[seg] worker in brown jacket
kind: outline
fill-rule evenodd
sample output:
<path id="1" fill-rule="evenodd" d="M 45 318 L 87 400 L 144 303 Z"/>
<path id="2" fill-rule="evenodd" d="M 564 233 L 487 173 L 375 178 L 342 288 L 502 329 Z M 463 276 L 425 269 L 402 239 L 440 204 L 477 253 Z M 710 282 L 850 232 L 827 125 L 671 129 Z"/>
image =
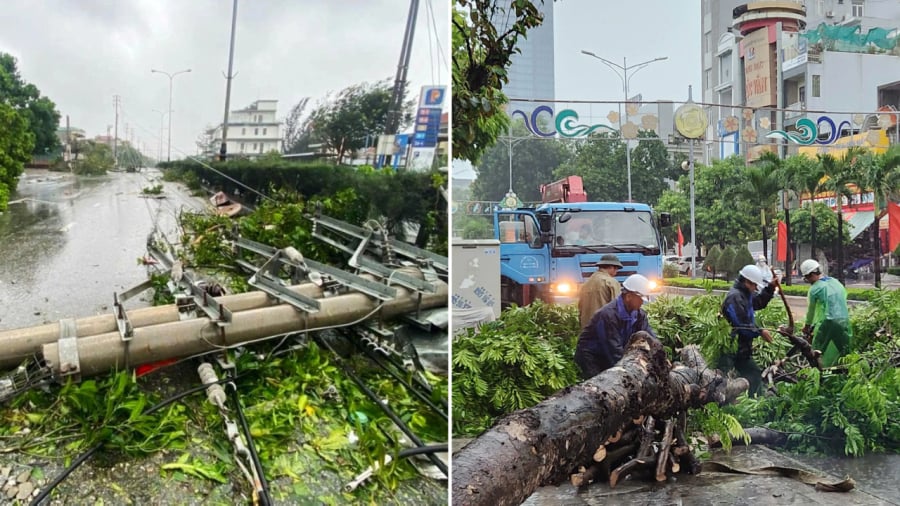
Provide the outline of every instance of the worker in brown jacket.
<path id="1" fill-rule="evenodd" d="M 617 256 L 612 254 L 607 254 L 602 256 L 597 264 L 598 270 L 581 286 L 579 296 L 579 312 L 581 327 L 583 328 L 590 322 L 593 315 L 596 311 L 616 298 L 620 292 L 620 285 L 615 276 L 622 265 Z"/>

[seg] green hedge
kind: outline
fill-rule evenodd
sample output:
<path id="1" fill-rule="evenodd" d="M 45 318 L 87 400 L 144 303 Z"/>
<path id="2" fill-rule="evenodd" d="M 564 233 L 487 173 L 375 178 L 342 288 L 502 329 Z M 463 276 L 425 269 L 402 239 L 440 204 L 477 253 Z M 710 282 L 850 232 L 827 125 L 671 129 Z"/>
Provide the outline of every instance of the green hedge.
<path id="1" fill-rule="evenodd" d="M 238 189 L 241 201 L 252 206 L 260 205 L 263 198 L 234 182 L 239 181 L 244 185 L 270 197 L 276 196 L 281 192 L 295 192 L 306 201 L 325 201 L 340 196 L 347 200 L 352 200 L 365 219 L 372 218 L 384 222 L 391 232 L 398 236 L 403 230 L 403 222 L 420 224 L 420 230 L 416 245 L 447 255 L 448 218 L 446 202 L 440 192 L 440 188 L 447 185 L 446 176 L 437 172 L 395 171 L 391 169 L 378 170 L 368 166 L 354 167 L 320 163 L 295 162 L 282 160 L 263 159 L 258 161 L 250 160 L 234 160 L 204 164 L 193 161 L 177 161 L 159 164 L 169 177 L 190 182 L 200 182 L 213 191 L 223 191 L 231 196 Z"/>
<path id="2" fill-rule="evenodd" d="M 667 278 L 664 283 L 668 286 L 686 288 L 694 288 L 708 290 L 729 290 L 733 284 L 733 281 L 705 279 L 673 278 Z M 884 290 L 856 288 L 852 287 L 847 289 L 849 300 L 866 301 L 871 300 L 875 295 Z M 782 285 L 783 292 L 787 295 L 807 297 L 809 285 L 803 285 L 792 285 L 790 286 Z"/>

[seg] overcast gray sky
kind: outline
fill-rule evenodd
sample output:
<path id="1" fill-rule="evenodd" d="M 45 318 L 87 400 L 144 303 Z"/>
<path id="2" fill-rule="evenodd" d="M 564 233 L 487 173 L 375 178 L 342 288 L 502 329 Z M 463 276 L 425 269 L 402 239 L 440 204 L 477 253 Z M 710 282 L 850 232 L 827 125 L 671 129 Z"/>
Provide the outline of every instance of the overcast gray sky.
<path id="1" fill-rule="evenodd" d="M 191 67 L 192 72 L 174 77 L 173 98 L 172 158 L 178 151 L 194 155 L 196 139 L 206 126 L 218 124 L 223 120 L 232 8 L 232 0 L 7 0 L 2 3 L 3 28 L 0 32 L 0 50 L 16 56 L 22 77 L 55 102 L 64 119 L 69 114 L 71 125 L 85 129 L 89 137 L 102 134 L 114 123 L 113 94 L 123 96 L 118 135 L 123 139 L 126 122 L 151 155 L 156 155 L 161 116 L 152 110 L 165 111 L 168 105 L 169 78 L 150 72 L 152 67 L 172 73 Z M 277 99 L 280 119 L 303 97 L 311 97 L 311 105 L 328 93 L 362 82 L 372 82 L 396 75 L 409 5 L 409 0 L 243 0 L 239 1 L 230 110 L 244 108 L 256 99 Z M 425 0 L 420 2 L 409 74 L 411 96 L 417 96 L 422 85 L 449 84 L 449 1 Z M 436 35 L 444 49 L 443 56 L 437 53 Z"/>
<path id="2" fill-rule="evenodd" d="M 628 89 L 632 97 L 640 92 L 644 101 L 663 100 L 683 101 L 687 99 L 689 85 L 693 85 L 694 101 L 702 99 L 701 80 L 701 18 L 699 1 L 678 0 L 633 0 L 627 1 L 561 0 L 554 2 L 555 90 L 557 100 L 621 100 L 624 96 L 621 79 L 608 67 L 594 58 L 581 54 L 583 49 L 621 65 L 625 56 L 629 66 L 658 57 L 669 57 L 664 61 L 653 63 L 631 76 Z M 589 105 L 565 104 L 583 115 L 592 114 L 597 120 L 603 120 L 611 106 L 597 106 L 591 113 Z M 454 174 L 472 179 L 476 173 L 454 163 Z"/>

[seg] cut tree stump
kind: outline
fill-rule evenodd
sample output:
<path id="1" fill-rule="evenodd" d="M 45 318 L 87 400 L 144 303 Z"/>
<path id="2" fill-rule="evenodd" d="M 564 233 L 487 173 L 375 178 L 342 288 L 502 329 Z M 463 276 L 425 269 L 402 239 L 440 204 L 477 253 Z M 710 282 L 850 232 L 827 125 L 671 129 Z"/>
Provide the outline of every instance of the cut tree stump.
<path id="1" fill-rule="evenodd" d="M 686 409 L 701 407 L 708 402 L 728 402 L 746 388 L 746 380 L 729 380 L 706 365 L 696 348 L 688 345 L 681 353 L 691 365 L 670 364 L 659 340 L 645 332 L 638 332 L 632 336 L 621 361 L 614 367 L 584 382 L 563 389 L 534 407 L 512 413 L 498 420 L 495 425 L 453 456 L 452 502 L 456 506 L 499 506 L 520 504 L 541 485 L 562 483 L 580 466 L 591 463 L 595 451 L 622 430 L 633 426 L 633 421 L 651 416 L 657 419 L 667 419 Z"/>

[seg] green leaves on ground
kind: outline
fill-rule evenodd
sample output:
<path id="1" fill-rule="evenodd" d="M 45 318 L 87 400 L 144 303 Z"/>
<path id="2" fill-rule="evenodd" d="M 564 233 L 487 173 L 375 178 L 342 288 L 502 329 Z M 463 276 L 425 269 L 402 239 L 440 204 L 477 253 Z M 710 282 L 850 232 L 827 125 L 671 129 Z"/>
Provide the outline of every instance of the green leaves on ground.
<path id="1" fill-rule="evenodd" d="M 732 415 L 745 426 L 762 426 L 788 433 L 788 447 L 802 451 L 836 453 L 858 456 L 870 451 L 900 451 L 900 338 L 895 329 L 900 328 L 900 292 L 875 291 L 872 303 L 851 310 L 851 321 L 854 331 L 854 352 L 843 359 L 841 366 L 823 371 L 808 368 L 799 370 L 797 383 L 778 382 L 776 395 L 753 398 L 742 396 L 738 405 L 721 407 L 721 413 Z M 714 365 L 721 351 L 735 347 L 727 323 L 717 315 L 723 296 L 709 294 L 690 299 L 662 297 L 647 307 L 651 323 L 669 350 L 688 344 L 698 344 L 709 364 Z M 754 360 L 763 369 L 785 356 L 790 347 L 788 340 L 774 333 L 775 342 L 770 344 L 758 339 L 754 344 Z M 724 446 L 729 444 L 725 417 L 707 409 L 702 413 L 695 411 L 690 414 L 692 425 L 706 432 L 719 434 Z M 757 312 L 757 322 L 770 330 L 787 321 L 784 305 L 774 299 L 765 310 Z"/>
<path id="2" fill-rule="evenodd" d="M 722 444 L 722 446 L 727 452 L 731 450 L 733 438 L 743 440 L 746 444 L 750 444 L 750 437 L 744 430 L 740 422 L 731 414 L 725 411 L 715 403 L 708 403 L 703 408 L 692 411 L 690 417 L 691 427 L 705 434 L 709 435 L 713 434 L 717 435 Z"/>
<path id="3" fill-rule="evenodd" d="M 151 398 L 140 390 L 129 372 L 121 372 L 99 380 L 89 380 L 79 383 L 68 383 L 55 395 L 32 391 L 17 398 L 10 408 L 2 411 L 4 435 L 9 435 L 19 451 L 26 450 L 48 456 L 56 456 L 63 447 L 66 453 L 83 451 L 100 443 L 109 451 L 118 451 L 130 456 L 148 455 L 164 448 L 182 448 L 187 440 L 184 431 L 187 416 L 183 405 L 175 404 L 151 414 L 144 413 L 151 404 Z"/>
<path id="4" fill-rule="evenodd" d="M 457 436 L 478 434 L 491 425 L 495 417 L 520 409 L 532 406 L 563 387 L 576 383 L 579 376 L 573 359 L 579 328 L 577 309 L 573 306 L 558 306 L 536 302 L 528 306 L 512 308 L 504 312 L 499 320 L 481 326 L 477 333 L 471 328 L 453 339 L 453 390 L 454 432 Z"/>
<path id="5" fill-rule="evenodd" d="M 401 433 L 382 409 L 369 399 L 337 365 L 333 357 L 313 343 L 291 353 L 272 357 L 262 362 L 244 354 L 238 361 L 238 370 L 255 371 L 256 381 L 239 383 L 242 400 L 253 400 L 254 404 L 246 407 L 245 412 L 260 458 L 273 479 L 283 476 L 305 478 L 312 468 L 321 468 L 323 462 L 347 481 L 376 461 L 382 461 L 385 455 L 395 455 L 402 447 L 399 443 Z M 384 399 L 401 420 L 425 443 L 446 441 L 447 422 L 425 407 L 409 393 L 401 383 L 388 376 L 366 359 L 355 357 L 348 360 L 355 371 L 380 399 Z M 380 486 L 373 489 L 360 489 L 357 494 L 383 504 L 385 495 L 396 489 L 400 482 L 417 474 L 406 460 L 390 463 L 372 477 Z M 446 395 L 448 379 L 425 374 L 436 395 Z"/>

